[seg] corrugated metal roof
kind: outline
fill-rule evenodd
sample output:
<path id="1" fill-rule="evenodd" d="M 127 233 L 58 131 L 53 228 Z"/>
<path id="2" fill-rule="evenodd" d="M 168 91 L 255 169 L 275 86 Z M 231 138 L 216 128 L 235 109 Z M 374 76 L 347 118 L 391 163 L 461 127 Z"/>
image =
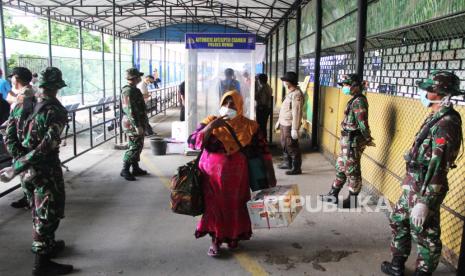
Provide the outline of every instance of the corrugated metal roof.
<path id="1" fill-rule="evenodd" d="M 96 29 L 102 29 L 113 30 L 113 10 L 115 10 L 116 32 L 126 37 L 132 37 L 152 29 L 164 27 L 166 18 L 166 25 L 187 24 L 214 24 L 238 29 L 255 34 L 264 38 L 287 13 L 295 1 L 274 0 L 162 0 L 142 1 L 126 0 L 116 0 L 114 9 L 112 0 L 9 0 L 3 2 L 5 6 L 21 9 L 38 14 L 47 15 L 48 10 L 53 19 L 70 23 L 82 22 L 84 26 Z"/>

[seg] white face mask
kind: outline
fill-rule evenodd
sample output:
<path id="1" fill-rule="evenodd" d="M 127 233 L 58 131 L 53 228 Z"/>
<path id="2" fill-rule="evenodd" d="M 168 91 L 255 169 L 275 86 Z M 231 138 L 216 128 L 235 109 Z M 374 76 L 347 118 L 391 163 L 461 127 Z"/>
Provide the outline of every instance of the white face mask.
<path id="1" fill-rule="evenodd" d="M 232 119 L 237 116 L 237 111 L 233 109 L 228 108 L 224 106 L 222 106 L 219 111 L 220 116 L 226 116 L 230 119 Z"/>

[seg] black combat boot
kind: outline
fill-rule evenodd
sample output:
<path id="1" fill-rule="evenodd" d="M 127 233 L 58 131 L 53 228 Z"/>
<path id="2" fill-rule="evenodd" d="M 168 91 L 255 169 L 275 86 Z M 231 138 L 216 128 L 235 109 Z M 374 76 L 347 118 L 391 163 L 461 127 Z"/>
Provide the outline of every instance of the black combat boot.
<path id="1" fill-rule="evenodd" d="M 71 265 L 59 264 L 52 261 L 51 261 L 49 255 L 37 254 L 37 252 L 34 256 L 34 263 L 32 271 L 32 275 L 35 276 L 44 276 L 63 275 L 71 273 L 73 270 L 73 266 Z"/>
<path id="2" fill-rule="evenodd" d="M 322 195 L 320 195 L 322 201 L 324 202 L 328 202 L 336 204 L 338 204 L 338 196 L 341 189 L 340 188 L 336 188 L 332 186 L 331 189 L 328 194 Z"/>
<path id="3" fill-rule="evenodd" d="M 358 193 L 354 193 L 349 191 L 349 195 L 347 198 L 343 200 L 342 208 L 349 209 L 353 207 L 354 208 L 356 208 L 358 204 Z"/>
<path id="4" fill-rule="evenodd" d="M 413 275 L 414 276 L 432 276 L 432 273 L 425 272 L 418 270 L 416 270 Z"/>
<path id="5" fill-rule="evenodd" d="M 20 208 L 24 208 L 29 209 L 29 204 L 27 199 L 26 196 L 23 196 L 22 198 L 18 200 L 11 203 L 10 205 L 11 207 L 19 209 Z"/>
<path id="6" fill-rule="evenodd" d="M 135 181 L 136 179 L 131 173 L 129 169 L 130 169 L 131 163 L 127 162 L 124 162 L 123 168 L 120 174 L 120 176 L 124 177 L 126 180 L 131 181 Z"/>
<path id="7" fill-rule="evenodd" d="M 148 172 L 147 171 L 140 168 L 138 162 L 134 162 L 133 164 L 132 162 L 132 169 L 133 167 L 132 174 L 134 176 L 141 176 L 148 175 Z"/>
<path id="8" fill-rule="evenodd" d="M 52 243 L 50 251 L 48 255 L 50 258 L 54 258 L 65 249 L 65 242 L 62 240 L 57 240 Z"/>
<path id="9" fill-rule="evenodd" d="M 292 160 L 289 156 L 285 155 L 284 154 L 282 162 L 278 166 L 279 169 L 291 169 L 292 167 Z"/>
<path id="10" fill-rule="evenodd" d="M 301 164 L 302 162 L 300 158 L 292 158 L 292 169 L 290 170 L 285 172 L 287 176 L 288 175 L 297 175 L 302 174 L 301 168 Z"/>
<path id="11" fill-rule="evenodd" d="M 386 274 L 388 275 L 395 276 L 404 276 L 405 267 L 405 263 L 407 259 L 406 257 L 398 256 L 393 256 L 393 258 L 391 262 L 386 262 L 388 261 L 383 262 L 381 266 L 381 271 Z"/>

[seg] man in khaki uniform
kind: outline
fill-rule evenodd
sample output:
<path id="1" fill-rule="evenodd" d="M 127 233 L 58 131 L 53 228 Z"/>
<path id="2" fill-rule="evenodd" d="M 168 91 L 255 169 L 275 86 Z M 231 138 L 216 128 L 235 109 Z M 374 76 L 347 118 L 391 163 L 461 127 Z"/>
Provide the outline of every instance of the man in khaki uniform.
<path id="1" fill-rule="evenodd" d="M 294 175 L 301 174 L 301 168 L 302 160 L 298 140 L 298 135 L 301 124 L 304 101 L 304 95 L 298 86 L 298 78 L 296 72 L 287 72 L 281 79 L 286 87 L 288 88 L 288 93 L 281 106 L 278 121 L 275 128 L 281 130 L 281 143 L 283 150 L 283 160 L 282 164 L 278 166 L 281 169 L 291 169 L 285 173 L 288 175 Z"/>

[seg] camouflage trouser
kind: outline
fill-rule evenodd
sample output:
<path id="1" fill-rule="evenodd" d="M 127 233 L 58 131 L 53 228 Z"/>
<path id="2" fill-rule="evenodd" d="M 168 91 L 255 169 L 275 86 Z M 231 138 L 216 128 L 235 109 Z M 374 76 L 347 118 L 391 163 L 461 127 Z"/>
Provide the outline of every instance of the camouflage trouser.
<path id="1" fill-rule="evenodd" d="M 332 184 L 334 188 L 338 188 L 341 189 L 346 182 L 348 182 L 349 190 L 350 192 L 358 194 L 362 187 L 362 182 L 360 160 L 363 152 L 366 146 L 358 146 L 356 145 L 351 148 L 349 144 L 348 136 L 343 136 L 340 141 L 341 151 L 336 161 L 336 177 Z"/>
<path id="2" fill-rule="evenodd" d="M 143 149 L 144 143 L 144 136 L 128 136 L 129 141 L 128 144 L 128 149 L 125 153 L 123 159 L 124 162 L 132 163 L 139 162 L 140 158 L 140 155 Z"/>
<path id="3" fill-rule="evenodd" d="M 31 181 L 21 181 L 22 187 L 26 195 L 31 208 L 33 223 L 33 233 L 32 252 L 37 253 L 44 254 L 48 253 L 55 240 L 55 232 L 59 225 L 60 219 L 64 218 L 65 192 L 62 170 L 60 165 L 51 165 L 45 169 L 36 169 L 37 174 Z"/>
<path id="4" fill-rule="evenodd" d="M 438 200 L 437 206 L 430 207 L 427 219 L 423 227 L 415 227 L 411 222 L 410 217 L 410 213 L 416 201 L 416 193 L 408 190 L 404 190 L 390 217 L 390 224 L 392 231 L 391 251 L 393 256 L 402 256 L 407 258 L 410 254 L 411 248 L 411 241 L 412 237 L 417 243 L 417 257 L 416 266 L 419 270 L 430 273 L 434 272 L 440 260 L 442 245 L 440 238 L 441 233 L 440 224 L 440 205 L 441 199 Z"/>

